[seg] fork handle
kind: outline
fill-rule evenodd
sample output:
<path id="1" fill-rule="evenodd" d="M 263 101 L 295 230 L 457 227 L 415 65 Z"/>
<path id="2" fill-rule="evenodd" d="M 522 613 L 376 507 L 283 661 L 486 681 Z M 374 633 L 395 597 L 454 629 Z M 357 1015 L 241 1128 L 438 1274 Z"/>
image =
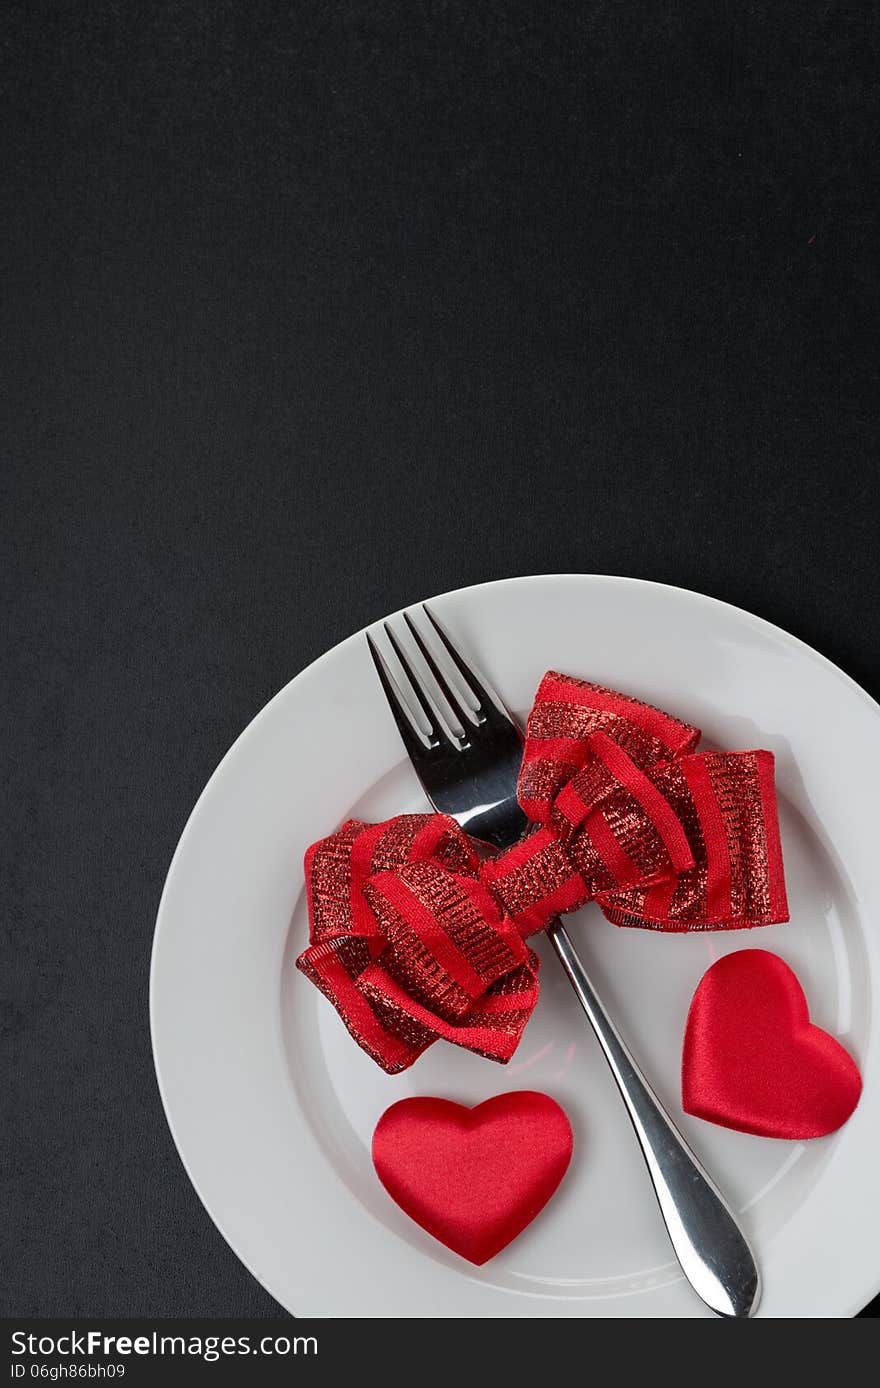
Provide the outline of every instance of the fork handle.
<path id="1" fill-rule="evenodd" d="M 564 927 L 557 919 L 546 931 L 581 1005 L 590 1022 L 611 1069 L 639 1141 L 673 1248 L 687 1280 L 708 1307 L 721 1317 L 747 1318 L 755 1311 L 760 1295 L 760 1276 L 751 1250 L 729 1207 L 661 1105 L 598 998 Z"/>

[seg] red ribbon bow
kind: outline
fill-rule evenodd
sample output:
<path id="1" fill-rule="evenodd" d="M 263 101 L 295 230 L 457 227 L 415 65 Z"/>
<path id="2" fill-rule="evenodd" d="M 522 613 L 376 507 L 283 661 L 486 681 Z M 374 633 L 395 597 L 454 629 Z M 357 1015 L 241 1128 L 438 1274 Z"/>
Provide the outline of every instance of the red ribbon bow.
<path id="1" fill-rule="evenodd" d="M 339 831 L 311 846 L 304 858 L 312 941 L 296 964 L 334 1004 L 355 1040 L 390 1074 L 404 1070 L 439 1037 L 505 1063 L 514 1052 L 538 997 L 538 958 L 524 941 L 556 917 L 595 899 L 608 919 L 619 925 L 674 931 L 749 927 L 788 920 L 771 752 L 694 753 L 700 730 L 640 701 L 594 684 L 551 672 L 543 678 L 528 722 L 517 798 L 537 829 L 515 847 L 485 862 L 452 818 L 438 814 L 402 815 L 376 825 L 350 819 Z"/>

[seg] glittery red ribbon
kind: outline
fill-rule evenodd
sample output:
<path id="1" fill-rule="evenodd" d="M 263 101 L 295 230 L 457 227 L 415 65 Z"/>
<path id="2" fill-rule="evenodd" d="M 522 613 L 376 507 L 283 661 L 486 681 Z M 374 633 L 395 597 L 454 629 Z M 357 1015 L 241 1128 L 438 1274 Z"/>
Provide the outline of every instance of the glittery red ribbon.
<path id="1" fill-rule="evenodd" d="M 376 825 L 354 820 L 307 850 L 305 868 L 311 929 L 309 945 L 296 965 L 327 995 L 357 1042 L 390 1074 L 406 1068 L 439 1037 L 501 1062 L 511 1057 L 538 998 L 538 958 L 524 942 L 556 916 L 594 900 L 615 924 L 673 931 L 741 928 L 788 920 L 771 752 L 694 753 L 700 730 L 637 700 L 593 684 L 551 672 L 543 678 L 527 727 L 517 798 L 537 829 L 517 846 L 485 862 L 455 821 L 444 815 L 403 815 Z"/>

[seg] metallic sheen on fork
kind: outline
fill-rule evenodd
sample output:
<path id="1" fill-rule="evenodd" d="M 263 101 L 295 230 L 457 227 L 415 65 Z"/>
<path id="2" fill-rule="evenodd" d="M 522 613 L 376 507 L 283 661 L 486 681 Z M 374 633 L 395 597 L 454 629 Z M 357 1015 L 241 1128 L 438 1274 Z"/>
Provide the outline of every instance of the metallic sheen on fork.
<path id="1" fill-rule="evenodd" d="M 516 786 L 522 752 L 522 733 L 496 693 L 471 669 L 428 607 L 421 608 L 451 664 L 447 672 L 408 612 L 402 614 L 425 668 L 419 668 L 387 621 L 384 628 L 404 675 L 404 685 L 394 675 L 372 639 L 366 637 L 382 686 L 414 769 L 434 809 L 453 816 L 468 833 L 499 848 L 510 847 L 531 827 L 516 799 Z M 744 1318 L 754 1314 L 760 1295 L 760 1278 L 752 1252 L 729 1207 L 661 1105 L 598 998 L 561 922 L 557 919 L 546 931 L 610 1066 L 640 1144 L 672 1245 L 686 1278 L 707 1306 L 720 1316 Z"/>

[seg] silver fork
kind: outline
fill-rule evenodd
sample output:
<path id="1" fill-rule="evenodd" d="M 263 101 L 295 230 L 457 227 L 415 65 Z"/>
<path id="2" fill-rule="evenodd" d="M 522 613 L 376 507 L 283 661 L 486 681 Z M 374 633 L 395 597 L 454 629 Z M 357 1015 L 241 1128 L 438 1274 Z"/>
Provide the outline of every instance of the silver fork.
<path id="1" fill-rule="evenodd" d="M 425 666 L 419 669 L 388 622 L 383 625 L 404 679 L 397 679 L 371 637 L 367 638 L 378 675 L 414 769 L 434 809 L 451 815 L 471 834 L 501 849 L 519 841 L 530 826 L 516 799 L 516 785 L 522 750 L 522 733 L 494 689 L 471 668 L 433 614 L 424 605 L 421 609 L 446 657 L 435 651 L 407 612 L 402 615 Z M 719 1316 L 745 1318 L 755 1313 L 760 1293 L 760 1277 L 752 1251 L 727 1204 L 663 1108 L 597 996 L 562 923 L 557 919 L 546 932 L 606 1057 L 636 1133 L 675 1254 L 688 1281 L 707 1306 Z"/>

